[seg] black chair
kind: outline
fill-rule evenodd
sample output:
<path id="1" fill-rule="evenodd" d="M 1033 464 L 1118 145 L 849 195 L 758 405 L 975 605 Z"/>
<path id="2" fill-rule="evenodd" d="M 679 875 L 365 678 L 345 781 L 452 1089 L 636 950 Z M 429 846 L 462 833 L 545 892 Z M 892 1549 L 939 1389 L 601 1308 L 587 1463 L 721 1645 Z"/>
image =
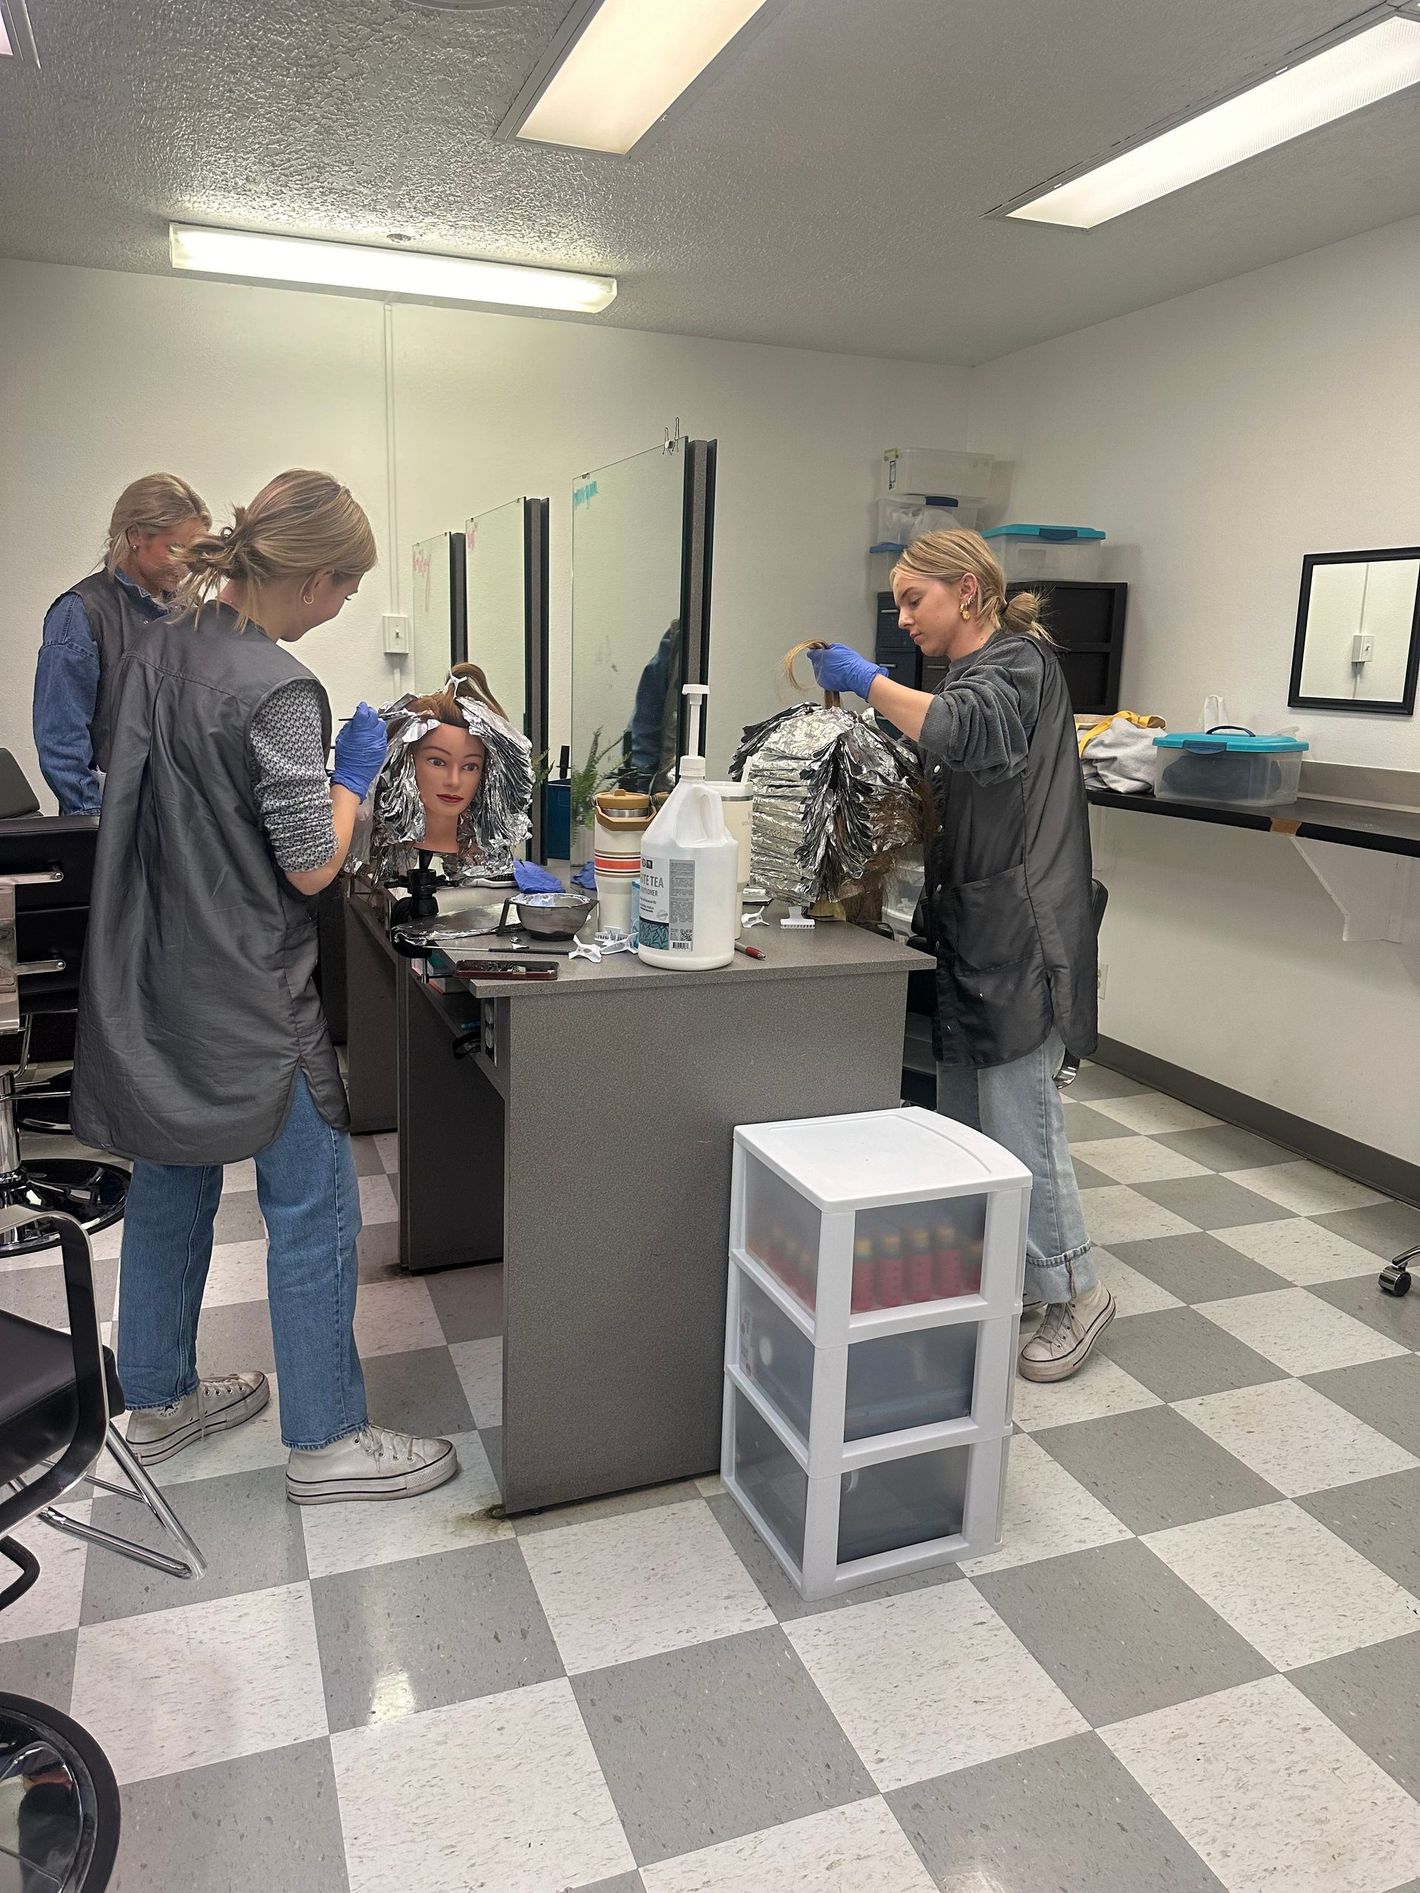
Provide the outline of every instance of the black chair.
<path id="1" fill-rule="evenodd" d="M 69 1104 L 72 1069 L 59 1069 L 38 1084 L 17 1086 L 17 1122 L 22 1130 L 61 1135 L 69 1131 Z M 41 807 L 32 787 L 10 751 L 0 748 L 0 823 L 38 814 Z M 42 1054 L 48 1063 L 73 1059 L 73 1015 L 46 1015 L 45 1023 L 54 1027 L 55 1046 Z"/>
<path id="2" fill-rule="evenodd" d="M 17 1135 L 18 1083 L 30 1069 L 31 1022 L 37 1015 L 75 1011 L 98 826 L 97 817 L 29 816 L 0 821 L 0 1207 L 37 1212 L 20 1227 L 0 1231 L 0 1259 L 54 1245 L 57 1236 L 43 1217 L 48 1210 L 71 1215 L 91 1234 L 122 1217 L 129 1178 L 124 1168 L 92 1159 L 54 1158 L 22 1161 Z"/>
<path id="3" fill-rule="evenodd" d="M 68 1334 L 0 1310 L 0 1558 L 19 1573 L 0 1593 L 0 1611 L 28 1591 L 40 1575 L 40 1562 L 30 1549 L 4 1534 L 35 1513 L 47 1525 L 172 1575 L 199 1579 L 207 1568 L 200 1552 L 112 1423 L 125 1410 L 112 1355 L 101 1343 L 87 1237 L 77 1220 L 51 1209 L 44 1218 L 60 1246 L 70 1328 Z M 0 1692 L 0 1855 L 18 1860 L 22 1887 L 97 1893 L 108 1884 L 118 1842 L 120 1815 L 117 1785 L 103 1752 L 83 1728 L 47 1705 Z M 65 1515 L 54 1503 L 78 1483 L 144 1504 L 182 1554 L 176 1558 Z M 0 1208 L 0 1236 L 13 1236 L 38 1216 L 32 1208 Z M 129 1484 L 123 1488 L 94 1476 L 93 1469 L 105 1445 Z M 22 1784 L 18 1798 L 2 1791 L 17 1780 Z"/>

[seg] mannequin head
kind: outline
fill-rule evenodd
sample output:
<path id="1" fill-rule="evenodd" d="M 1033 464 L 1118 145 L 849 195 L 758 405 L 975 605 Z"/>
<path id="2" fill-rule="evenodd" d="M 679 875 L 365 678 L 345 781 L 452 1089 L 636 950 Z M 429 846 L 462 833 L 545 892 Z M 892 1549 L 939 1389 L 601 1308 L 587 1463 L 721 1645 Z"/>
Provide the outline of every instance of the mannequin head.
<path id="1" fill-rule="evenodd" d="M 441 719 L 436 728 L 414 745 L 414 773 L 425 820 L 425 846 L 440 853 L 457 852 L 459 818 L 476 800 L 481 787 L 487 750 L 483 739 L 470 733 L 460 715 L 456 723 Z"/>

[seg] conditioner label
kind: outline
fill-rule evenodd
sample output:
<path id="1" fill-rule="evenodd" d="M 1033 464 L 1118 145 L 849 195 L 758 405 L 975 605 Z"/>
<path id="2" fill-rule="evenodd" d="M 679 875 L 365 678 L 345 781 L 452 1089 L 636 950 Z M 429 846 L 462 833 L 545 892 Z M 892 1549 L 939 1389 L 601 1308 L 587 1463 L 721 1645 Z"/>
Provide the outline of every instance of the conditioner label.
<path id="1" fill-rule="evenodd" d="M 640 942 L 653 950 L 690 952 L 694 945 L 695 862 L 687 859 L 655 859 L 643 855 L 641 873 Z"/>

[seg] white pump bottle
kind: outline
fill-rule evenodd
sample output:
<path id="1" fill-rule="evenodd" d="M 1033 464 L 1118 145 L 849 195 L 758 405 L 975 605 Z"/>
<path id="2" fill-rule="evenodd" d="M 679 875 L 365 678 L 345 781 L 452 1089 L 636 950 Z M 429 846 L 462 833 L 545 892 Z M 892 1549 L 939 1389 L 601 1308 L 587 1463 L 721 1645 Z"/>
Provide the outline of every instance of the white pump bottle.
<path id="1" fill-rule="evenodd" d="M 731 964 L 739 921 L 738 882 L 739 845 L 727 829 L 720 795 L 705 782 L 706 766 L 699 752 L 701 722 L 708 686 L 689 684 L 682 691 L 689 703 L 688 753 L 681 757 L 677 787 L 647 828 L 642 841 L 639 958 L 651 966 L 683 970 L 709 970 Z"/>

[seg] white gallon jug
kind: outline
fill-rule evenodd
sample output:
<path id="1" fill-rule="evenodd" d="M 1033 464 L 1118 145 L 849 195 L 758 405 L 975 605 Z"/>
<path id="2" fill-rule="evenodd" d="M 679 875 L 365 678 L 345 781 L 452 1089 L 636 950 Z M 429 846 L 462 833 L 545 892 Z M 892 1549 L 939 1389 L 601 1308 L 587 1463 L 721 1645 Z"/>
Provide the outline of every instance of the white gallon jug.
<path id="1" fill-rule="evenodd" d="M 720 795 L 704 781 L 705 762 L 698 754 L 698 712 L 707 693 L 705 686 L 687 685 L 684 692 L 691 702 L 690 753 L 681 759 L 679 784 L 644 833 L 641 847 L 639 958 L 651 966 L 683 970 L 709 970 L 731 964 L 739 925 L 739 844 L 727 829 Z"/>

